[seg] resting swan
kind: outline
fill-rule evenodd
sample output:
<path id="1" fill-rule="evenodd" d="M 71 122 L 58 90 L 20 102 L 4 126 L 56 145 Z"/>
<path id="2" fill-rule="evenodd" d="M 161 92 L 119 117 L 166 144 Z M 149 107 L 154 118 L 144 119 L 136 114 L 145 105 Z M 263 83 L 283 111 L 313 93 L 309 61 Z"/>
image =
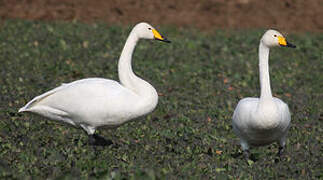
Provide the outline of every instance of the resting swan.
<path id="1" fill-rule="evenodd" d="M 249 157 L 249 146 L 261 146 L 270 144 L 278 141 L 279 147 L 278 155 L 281 155 L 285 146 L 287 133 L 290 125 L 291 117 L 288 106 L 281 100 L 272 96 L 270 84 L 268 59 L 269 61 L 269 51 L 271 47 L 279 46 L 295 48 L 295 46 L 286 41 L 286 39 L 278 32 L 274 30 L 269 30 L 261 37 L 259 48 L 259 65 L 260 85 L 261 89 L 260 98 L 252 98 L 250 97 L 240 100 L 234 112 L 232 122 L 234 132 L 240 139 L 240 144 L 247 160 Z"/>
<path id="2" fill-rule="evenodd" d="M 90 137 L 90 144 L 97 145 L 104 143 L 104 138 L 94 134 L 96 129 L 103 126 L 112 128 L 117 127 L 137 117 L 145 115 L 153 111 L 157 104 L 158 100 L 158 94 L 152 85 L 140 78 L 136 76 L 132 70 L 131 62 L 134 49 L 139 39 L 153 39 L 167 42 L 171 42 L 162 36 L 150 25 L 146 23 L 139 23 L 133 29 L 129 35 L 118 62 L 118 72 L 120 83 L 114 80 L 99 78 L 90 78 L 79 80 L 66 84 L 60 86 L 41 95 L 34 98 L 18 111 L 21 112 L 32 112 L 53 120 L 64 122 L 84 129 Z"/>

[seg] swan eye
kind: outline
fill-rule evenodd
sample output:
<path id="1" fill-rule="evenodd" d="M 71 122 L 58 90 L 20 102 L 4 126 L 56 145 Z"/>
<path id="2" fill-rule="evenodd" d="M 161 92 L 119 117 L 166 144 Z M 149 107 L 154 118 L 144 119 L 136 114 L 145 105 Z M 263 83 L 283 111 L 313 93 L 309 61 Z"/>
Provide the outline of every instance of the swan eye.
<path id="1" fill-rule="evenodd" d="M 151 30 L 151 28 L 148 28 L 148 30 Z"/>
<path id="2" fill-rule="evenodd" d="M 277 35 L 274 35 L 274 37 L 277 37 Z"/>

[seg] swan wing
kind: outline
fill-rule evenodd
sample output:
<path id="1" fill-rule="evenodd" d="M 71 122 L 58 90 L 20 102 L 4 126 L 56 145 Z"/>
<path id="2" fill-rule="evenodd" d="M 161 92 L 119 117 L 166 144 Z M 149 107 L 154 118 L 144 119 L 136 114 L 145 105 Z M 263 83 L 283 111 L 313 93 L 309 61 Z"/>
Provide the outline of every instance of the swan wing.
<path id="1" fill-rule="evenodd" d="M 234 132 L 241 138 L 246 135 L 250 133 L 249 131 L 250 127 L 249 127 L 252 120 L 252 114 L 253 110 L 255 110 L 259 101 L 259 98 L 245 98 L 241 100 L 240 100 L 234 112 L 232 119 L 232 124 Z"/>
<path id="2" fill-rule="evenodd" d="M 122 120 L 129 114 L 129 109 L 133 108 L 135 103 L 138 102 L 139 98 L 135 93 L 125 88 L 116 81 L 100 78 L 90 78 L 76 81 L 66 84 L 60 86 L 41 95 L 36 97 L 26 104 L 19 112 L 26 111 L 34 112 L 49 118 L 51 119 L 63 121 L 74 125 L 77 124 L 87 124 L 97 126 L 109 123 L 109 119 L 113 123 L 118 123 L 113 121 L 118 121 L 118 119 Z"/>
<path id="3" fill-rule="evenodd" d="M 278 108 L 281 118 L 280 124 L 279 125 L 280 129 L 283 129 L 281 130 L 286 131 L 290 125 L 291 120 L 291 116 L 288 105 L 278 98 L 274 98 L 274 100 Z"/>
<path id="4" fill-rule="evenodd" d="M 243 127 L 247 125 L 251 117 L 252 110 L 253 110 L 256 108 L 259 101 L 259 98 L 245 98 L 241 100 L 240 100 L 234 112 L 232 120 L 234 126 L 235 125 Z"/>

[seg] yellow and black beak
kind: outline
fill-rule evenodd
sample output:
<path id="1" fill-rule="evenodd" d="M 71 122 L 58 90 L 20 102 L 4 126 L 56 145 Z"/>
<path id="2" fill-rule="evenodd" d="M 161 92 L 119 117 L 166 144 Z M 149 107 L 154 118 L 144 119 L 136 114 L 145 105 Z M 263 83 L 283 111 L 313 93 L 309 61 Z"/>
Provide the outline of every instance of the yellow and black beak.
<path id="1" fill-rule="evenodd" d="M 296 46 L 292 44 L 287 41 L 286 40 L 284 37 L 280 36 L 278 36 L 278 41 L 280 46 L 285 47 L 296 48 Z"/>
<path id="2" fill-rule="evenodd" d="M 160 34 L 157 30 L 153 29 L 152 28 L 153 35 L 154 33 L 154 38 L 157 40 L 169 43 L 172 42 L 166 39 L 168 38 L 166 38 Z"/>

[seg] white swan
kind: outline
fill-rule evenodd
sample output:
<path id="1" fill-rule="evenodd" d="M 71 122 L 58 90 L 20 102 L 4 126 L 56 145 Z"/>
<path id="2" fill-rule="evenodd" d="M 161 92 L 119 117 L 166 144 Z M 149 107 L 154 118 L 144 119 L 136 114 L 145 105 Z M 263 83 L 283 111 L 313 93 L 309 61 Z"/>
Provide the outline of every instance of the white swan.
<path id="1" fill-rule="evenodd" d="M 118 62 L 118 72 L 120 83 L 112 80 L 100 78 L 90 78 L 79 80 L 66 84 L 60 86 L 41 95 L 34 98 L 18 111 L 22 112 L 26 111 L 38 114 L 47 118 L 67 123 L 76 126 L 82 127 L 90 137 L 90 143 L 96 145 L 102 144 L 103 138 L 94 134 L 96 129 L 103 126 L 108 127 L 117 127 L 135 118 L 152 112 L 156 106 L 158 101 L 158 94 L 152 85 L 140 78 L 136 76 L 132 70 L 131 62 L 134 49 L 139 39 L 154 39 L 166 42 L 171 42 L 162 36 L 150 25 L 146 23 L 138 23 L 133 29 L 129 35 Z"/>
<path id="2" fill-rule="evenodd" d="M 267 145 L 275 142 L 279 142 L 279 148 L 278 155 L 281 155 L 285 146 L 286 136 L 290 125 L 291 117 L 288 106 L 281 100 L 272 96 L 270 84 L 268 59 L 269 61 L 269 51 L 271 47 L 279 46 L 296 48 L 297 47 L 287 42 L 283 36 L 278 32 L 274 30 L 269 30 L 261 37 L 259 48 L 259 69 L 261 93 L 259 98 L 245 98 L 240 100 L 234 112 L 232 122 L 234 132 L 240 139 L 240 143 L 246 159 L 249 159 L 249 146 L 258 146 Z"/>

